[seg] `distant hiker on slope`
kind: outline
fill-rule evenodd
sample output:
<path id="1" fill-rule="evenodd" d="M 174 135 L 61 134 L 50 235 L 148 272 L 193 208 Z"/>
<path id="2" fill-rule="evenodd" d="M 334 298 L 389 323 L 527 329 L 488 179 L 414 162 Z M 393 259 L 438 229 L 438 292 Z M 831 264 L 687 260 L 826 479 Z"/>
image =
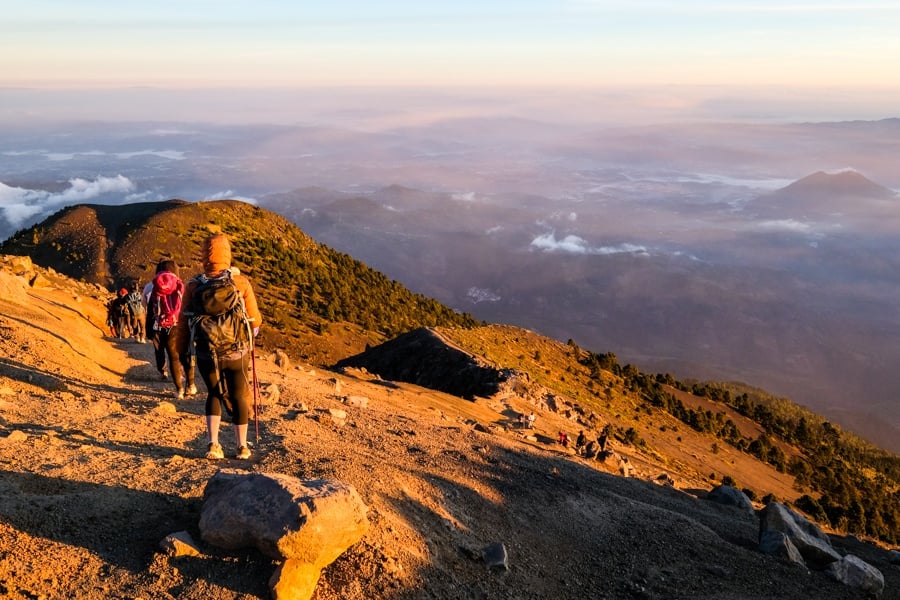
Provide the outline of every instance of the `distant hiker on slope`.
<path id="1" fill-rule="evenodd" d="M 251 455 L 247 440 L 248 426 L 254 391 L 251 386 L 252 345 L 262 320 L 250 281 L 231 266 L 231 248 L 227 236 L 215 235 L 207 239 L 202 246 L 203 273 L 190 280 L 186 288 L 186 298 L 179 323 L 179 349 L 186 353 L 196 353 L 197 366 L 208 390 L 205 411 L 208 436 L 207 459 L 224 459 L 224 450 L 218 441 L 223 409 L 229 414 L 233 423 L 237 450 L 235 458 L 248 459 Z"/>
<path id="2" fill-rule="evenodd" d="M 167 379 L 166 364 L 176 388 L 175 395 L 176 399 L 183 399 L 186 393 L 190 395 L 196 394 L 197 390 L 194 381 L 194 368 L 189 356 L 180 354 L 177 345 L 177 325 L 182 306 L 184 293 L 184 284 L 177 274 L 178 268 L 173 260 L 163 260 L 158 263 L 155 277 L 143 289 L 143 296 L 147 304 L 146 327 L 150 334 L 154 348 L 156 367 L 162 380 Z"/>
<path id="3" fill-rule="evenodd" d="M 110 307 L 111 318 L 113 323 L 116 338 L 123 338 L 128 336 L 128 329 L 130 319 L 127 304 L 127 296 L 128 292 L 125 288 L 121 288 L 118 292 L 116 298 L 111 302 Z"/>
<path id="4" fill-rule="evenodd" d="M 584 430 L 581 430 L 578 435 L 576 439 L 575 446 L 576 453 L 581 453 L 582 449 L 586 444 L 587 440 Z"/>
<path id="5" fill-rule="evenodd" d="M 608 424 L 604 426 L 604 427 L 597 441 L 598 443 L 600 453 L 605 452 L 608 439 L 610 432 L 610 425 Z"/>
<path id="6" fill-rule="evenodd" d="M 126 298 L 129 315 L 129 322 L 132 335 L 138 343 L 144 343 L 147 341 L 145 328 L 146 314 L 146 310 L 138 282 L 134 281 L 130 286 L 130 291 Z"/>
<path id="7" fill-rule="evenodd" d="M 116 328 L 115 330 L 116 321 L 114 313 L 114 304 L 117 297 L 115 296 L 107 301 L 105 305 L 107 312 L 106 324 L 109 333 L 109 337 L 116 337 Z"/>

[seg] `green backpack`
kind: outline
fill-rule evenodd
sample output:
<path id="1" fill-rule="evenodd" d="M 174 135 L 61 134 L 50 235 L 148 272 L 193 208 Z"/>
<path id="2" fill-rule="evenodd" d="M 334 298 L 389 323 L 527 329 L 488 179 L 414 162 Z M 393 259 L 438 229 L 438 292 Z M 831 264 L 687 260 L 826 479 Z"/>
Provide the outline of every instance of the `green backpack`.
<path id="1" fill-rule="evenodd" d="M 251 323 L 244 306 L 243 298 L 232 277 L 230 271 L 225 271 L 222 275 L 211 278 L 201 274 L 194 279 L 196 286 L 192 294 L 187 313 L 191 335 L 190 349 L 220 357 L 225 355 L 243 352 L 251 348 L 252 334 Z"/>

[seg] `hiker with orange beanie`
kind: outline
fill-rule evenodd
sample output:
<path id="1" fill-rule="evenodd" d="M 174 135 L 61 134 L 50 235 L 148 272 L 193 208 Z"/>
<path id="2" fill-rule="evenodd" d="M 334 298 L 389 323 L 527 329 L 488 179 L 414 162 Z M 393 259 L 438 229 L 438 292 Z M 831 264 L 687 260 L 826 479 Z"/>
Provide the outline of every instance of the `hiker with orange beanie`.
<path id="1" fill-rule="evenodd" d="M 201 251 L 204 272 L 191 279 L 187 284 L 179 327 L 179 347 L 181 351 L 196 353 L 197 368 L 206 385 L 208 392 L 205 409 L 208 438 L 207 459 L 224 459 L 224 450 L 218 441 L 223 408 L 233 421 L 237 450 L 235 458 L 246 459 L 251 455 L 247 440 L 248 426 L 253 397 L 251 367 L 253 338 L 258 332 L 262 319 L 252 287 L 248 278 L 230 265 L 232 259 L 230 242 L 226 236 L 219 234 L 204 240 Z M 224 347 L 210 337 L 205 324 L 215 321 L 207 318 L 212 314 L 208 306 L 209 298 L 220 296 L 230 296 L 236 303 L 228 308 L 229 312 L 239 313 L 247 328 L 246 339 Z"/>

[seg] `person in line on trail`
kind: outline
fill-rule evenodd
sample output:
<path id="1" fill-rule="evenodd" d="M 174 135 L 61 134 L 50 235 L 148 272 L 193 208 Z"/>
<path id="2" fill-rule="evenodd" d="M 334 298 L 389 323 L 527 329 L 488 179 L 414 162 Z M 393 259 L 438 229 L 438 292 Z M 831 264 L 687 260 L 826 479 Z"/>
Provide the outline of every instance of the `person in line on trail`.
<path id="1" fill-rule="evenodd" d="M 116 337 L 116 321 L 114 311 L 114 304 L 118 296 L 115 296 L 111 298 L 106 302 L 107 317 L 106 322 L 109 334 L 109 337 Z"/>
<path id="2" fill-rule="evenodd" d="M 582 448 L 586 445 L 587 440 L 585 435 L 584 430 L 580 430 L 579 434 L 576 439 L 575 446 L 576 453 L 580 453 Z"/>
<path id="3" fill-rule="evenodd" d="M 596 441 L 592 440 L 587 443 L 584 449 L 583 456 L 588 459 L 594 458 L 598 453 L 597 449 L 598 445 Z"/>
<path id="4" fill-rule="evenodd" d="M 123 338 L 128 337 L 129 330 L 130 314 L 128 311 L 127 298 L 128 292 L 126 288 L 121 288 L 118 292 L 116 298 L 112 300 L 110 307 L 111 316 L 113 323 L 116 338 Z"/>
<path id="5" fill-rule="evenodd" d="M 179 278 L 177 265 L 171 260 L 163 260 L 158 263 L 155 276 L 145 287 L 142 294 L 147 304 L 146 328 L 150 333 L 154 349 L 156 367 L 161 380 L 167 380 L 166 366 L 175 385 L 175 399 L 183 399 L 186 395 L 193 395 L 197 393 L 193 363 L 187 355 L 181 355 L 178 350 L 177 325 L 182 306 L 185 287 L 183 281 Z"/>
<path id="6" fill-rule="evenodd" d="M 610 425 L 608 424 L 604 426 L 604 427 L 597 441 L 598 441 L 599 451 L 600 453 L 605 452 L 609 434 L 610 434 Z"/>
<path id="7" fill-rule="evenodd" d="M 534 429 L 534 425 L 536 418 L 536 417 L 533 411 L 527 416 L 528 429 Z"/>
<path id="8" fill-rule="evenodd" d="M 560 430 L 558 438 L 558 443 L 562 445 L 565 448 L 569 447 L 568 446 L 568 437 L 566 433 Z"/>
<path id="9" fill-rule="evenodd" d="M 237 449 L 235 459 L 249 459 L 251 454 L 247 440 L 248 426 L 253 399 L 252 346 L 262 321 L 256 298 L 249 279 L 231 266 L 231 246 L 227 237 L 219 233 L 204 241 L 201 251 L 204 272 L 191 279 L 186 285 L 186 298 L 179 323 L 179 349 L 186 353 L 195 353 L 197 366 L 208 390 L 205 411 L 208 439 L 206 458 L 213 460 L 224 458 L 224 451 L 218 439 L 223 410 L 232 418 Z"/>
<path id="10" fill-rule="evenodd" d="M 127 296 L 127 305 L 129 313 L 129 322 L 132 334 L 135 339 L 138 343 L 146 343 L 146 310 L 138 282 L 135 281 L 130 284 L 130 290 Z"/>

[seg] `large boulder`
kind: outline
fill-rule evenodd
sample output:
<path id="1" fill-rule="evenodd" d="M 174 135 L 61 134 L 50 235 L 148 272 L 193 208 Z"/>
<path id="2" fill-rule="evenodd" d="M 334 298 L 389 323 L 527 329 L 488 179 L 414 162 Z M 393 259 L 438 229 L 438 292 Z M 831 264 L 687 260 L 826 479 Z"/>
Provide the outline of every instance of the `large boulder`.
<path id="1" fill-rule="evenodd" d="M 762 541 L 769 531 L 779 531 L 786 535 L 803 557 L 808 567 L 815 569 L 823 569 L 833 562 L 841 559 L 841 555 L 832 547 L 829 539 L 820 528 L 799 514 L 793 511 L 781 503 L 771 502 L 760 512 L 760 540 Z"/>
<path id="2" fill-rule="evenodd" d="M 732 486 L 726 485 L 719 485 L 707 494 L 706 499 L 713 502 L 729 506 L 734 506 L 752 514 L 755 512 L 752 502 L 744 492 Z"/>
<path id="3" fill-rule="evenodd" d="M 760 533 L 759 546 L 759 550 L 763 553 L 783 559 L 788 562 L 806 566 L 803 557 L 791 541 L 787 535 L 780 531 L 771 530 Z"/>
<path id="4" fill-rule="evenodd" d="M 34 273 L 34 266 L 30 256 L 2 255 L 0 258 L 0 267 L 16 276 L 20 276 L 26 278 L 30 278 Z"/>
<path id="5" fill-rule="evenodd" d="M 826 571 L 830 576 L 846 585 L 863 591 L 875 598 L 881 598 L 885 585 L 883 573 L 854 555 L 848 555 L 832 563 L 827 567 Z"/>
<path id="6" fill-rule="evenodd" d="M 3 299 L 20 304 L 24 304 L 28 303 L 29 299 L 26 289 L 26 281 L 21 277 L 10 273 L 4 270 L 0 270 L 0 299 Z"/>
<path id="7" fill-rule="evenodd" d="M 354 488 L 342 482 L 326 479 L 306 481 L 283 474 L 248 473 L 222 470 L 212 477 L 205 488 L 199 526 L 203 540 L 215 546 L 230 549 L 253 547 L 275 559 L 297 559 L 316 564 L 328 564 L 364 535 L 368 527 L 366 516 L 367 508 Z"/>
<path id="8" fill-rule="evenodd" d="M 271 473 L 265 474 L 222 470 L 210 479 L 204 492 L 199 525 L 202 538 L 206 543 L 226 549 L 253 547 L 269 557 L 284 561 L 269 583 L 274 597 L 298 599 L 311 597 L 321 570 L 362 538 L 368 529 L 367 508 L 354 488 L 348 484 L 333 480 L 302 480 L 287 475 Z"/>

